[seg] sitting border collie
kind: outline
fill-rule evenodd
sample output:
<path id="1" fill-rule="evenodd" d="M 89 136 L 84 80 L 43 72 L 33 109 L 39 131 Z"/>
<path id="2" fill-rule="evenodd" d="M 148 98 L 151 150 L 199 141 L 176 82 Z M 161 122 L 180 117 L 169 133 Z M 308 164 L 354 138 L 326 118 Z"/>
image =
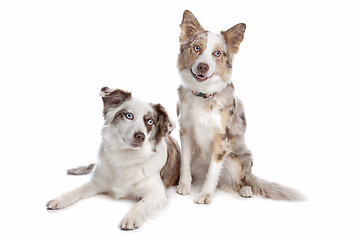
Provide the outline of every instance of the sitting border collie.
<path id="1" fill-rule="evenodd" d="M 181 174 L 177 192 L 182 195 L 190 194 L 192 182 L 203 182 L 202 190 L 194 200 L 199 204 L 206 204 L 211 203 L 216 187 L 231 189 L 237 192 L 243 197 L 251 197 L 253 193 L 267 198 L 289 200 L 302 200 L 303 196 L 293 189 L 257 178 L 252 172 L 253 157 L 245 142 L 245 133 L 247 125 L 243 104 L 235 95 L 233 83 L 231 77 L 234 56 L 239 50 L 239 46 L 243 39 L 246 27 L 244 23 L 237 24 L 229 29 L 218 34 L 206 31 L 192 13 L 186 9 L 183 15 L 180 37 L 180 52 L 178 56 L 178 68 L 181 76 L 182 82 L 178 90 L 179 99 L 177 110 L 179 118 L 181 142 Z"/>

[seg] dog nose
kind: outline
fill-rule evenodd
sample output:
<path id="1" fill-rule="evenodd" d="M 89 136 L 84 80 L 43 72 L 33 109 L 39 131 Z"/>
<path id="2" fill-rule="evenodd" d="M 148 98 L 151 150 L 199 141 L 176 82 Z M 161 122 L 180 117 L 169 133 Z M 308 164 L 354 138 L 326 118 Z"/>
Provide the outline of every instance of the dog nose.
<path id="1" fill-rule="evenodd" d="M 144 142 L 145 138 L 145 137 L 144 133 L 140 132 L 136 132 L 134 135 L 134 137 L 135 141 L 140 142 Z"/>
<path id="2" fill-rule="evenodd" d="M 197 68 L 200 73 L 204 73 L 208 71 L 209 69 L 209 65 L 205 63 L 199 63 L 197 67 Z"/>

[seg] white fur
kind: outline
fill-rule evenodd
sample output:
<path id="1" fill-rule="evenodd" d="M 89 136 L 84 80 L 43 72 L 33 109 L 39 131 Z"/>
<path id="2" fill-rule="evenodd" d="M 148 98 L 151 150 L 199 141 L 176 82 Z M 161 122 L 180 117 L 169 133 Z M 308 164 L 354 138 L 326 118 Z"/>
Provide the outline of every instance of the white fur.
<path id="1" fill-rule="evenodd" d="M 49 209 L 61 209 L 70 205 L 83 198 L 102 193 L 108 193 L 117 199 L 127 197 L 141 199 L 126 215 L 123 219 L 120 225 L 122 229 L 133 229 L 141 226 L 146 217 L 154 211 L 160 208 L 165 204 L 167 199 L 164 185 L 160 177 L 159 172 L 166 162 L 167 154 L 167 148 L 164 140 L 162 139 L 154 151 L 153 143 L 149 140 L 143 118 L 147 114 L 154 111 L 150 105 L 135 98 L 131 98 L 120 106 L 109 111 L 106 115 L 105 125 L 102 132 L 103 141 L 99 151 L 97 163 L 90 181 L 82 186 L 64 194 L 46 204 Z M 118 124 L 110 124 L 117 111 L 125 110 L 134 114 L 134 119 L 130 120 L 123 118 Z M 146 138 L 142 146 L 135 148 L 132 144 L 134 133 L 139 131 L 143 132 Z"/>

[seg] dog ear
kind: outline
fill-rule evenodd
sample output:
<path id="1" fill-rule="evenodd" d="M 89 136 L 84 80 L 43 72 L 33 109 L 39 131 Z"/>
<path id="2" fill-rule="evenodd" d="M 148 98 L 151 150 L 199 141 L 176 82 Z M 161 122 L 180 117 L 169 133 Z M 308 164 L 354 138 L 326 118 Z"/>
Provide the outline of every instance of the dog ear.
<path id="1" fill-rule="evenodd" d="M 156 132 L 155 139 L 156 145 L 161 139 L 162 138 L 168 136 L 172 131 L 175 128 L 176 124 L 171 119 L 168 115 L 164 107 L 160 104 L 154 104 L 156 105 L 152 105 L 155 111 L 157 116 L 156 123 Z"/>
<path id="2" fill-rule="evenodd" d="M 226 31 L 221 31 L 221 34 L 224 36 L 226 44 L 230 53 L 234 54 L 238 52 L 240 43 L 241 43 L 244 37 L 244 33 L 246 28 L 246 26 L 244 23 L 240 23 L 232 27 Z"/>
<path id="3" fill-rule="evenodd" d="M 180 43 L 184 43 L 191 39 L 192 37 L 198 33 L 204 32 L 205 31 L 193 14 L 188 10 L 185 10 L 183 14 L 183 17 L 182 22 L 180 25 L 181 29 L 180 38 Z"/>
<path id="4" fill-rule="evenodd" d="M 103 87 L 100 92 L 99 94 L 102 98 L 104 106 L 103 112 L 104 116 L 105 116 L 109 109 L 117 106 L 120 105 L 127 100 L 131 98 L 131 93 L 123 90 L 117 89 L 111 89 L 107 87 Z"/>

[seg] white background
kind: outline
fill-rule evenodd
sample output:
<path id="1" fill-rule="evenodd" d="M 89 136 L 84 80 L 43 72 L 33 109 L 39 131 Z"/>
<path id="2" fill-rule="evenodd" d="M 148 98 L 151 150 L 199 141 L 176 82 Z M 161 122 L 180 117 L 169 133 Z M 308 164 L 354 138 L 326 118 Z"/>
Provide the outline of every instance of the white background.
<path id="1" fill-rule="evenodd" d="M 359 110 L 360 50 L 359 11 L 357 1 L 208 1 L 65 1 L 13 1 L 0 1 L 0 111 L 1 169 L 0 239 L 97 239 L 330 239 L 359 239 L 359 155 L 360 117 Z M 147 101 L 164 105 L 172 117 L 176 119 L 177 88 L 181 80 L 176 67 L 178 48 L 179 25 L 185 8 L 191 10 L 206 29 L 215 32 L 227 29 L 241 21 L 247 24 L 244 40 L 234 62 L 233 80 L 237 94 L 244 102 L 248 124 L 247 143 L 254 155 L 253 172 L 260 177 L 296 188 L 308 198 L 307 202 L 293 203 L 258 198 L 244 199 L 237 195 L 218 191 L 211 205 L 202 206 L 194 204 L 193 199 L 200 188 L 194 188 L 190 196 L 178 196 L 173 188 L 168 189 L 169 203 L 157 218 L 146 221 L 142 228 L 131 232 L 120 231 L 118 227 L 121 219 L 135 202 L 127 200 L 116 201 L 103 195 L 83 200 L 62 211 L 46 211 L 45 202 L 87 181 L 89 176 L 74 177 L 65 175 L 65 169 L 95 161 L 100 140 L 102 102 L 98 94 L 102 86 L 122 88 Z M 173 134 L 179 140 L 177 129 Z"/>

